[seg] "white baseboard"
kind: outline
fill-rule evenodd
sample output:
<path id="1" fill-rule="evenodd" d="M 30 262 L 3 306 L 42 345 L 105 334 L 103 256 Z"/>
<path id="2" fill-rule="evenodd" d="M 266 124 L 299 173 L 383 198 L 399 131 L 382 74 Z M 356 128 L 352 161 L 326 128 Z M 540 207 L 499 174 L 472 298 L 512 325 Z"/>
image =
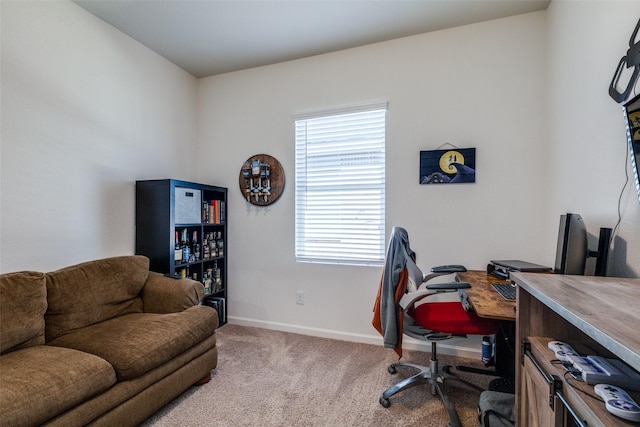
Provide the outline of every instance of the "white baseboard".
<path id="1" fill-rule="evenodd" d="M 341 331 L 314 328 L 297 325 L 253 319 L 228 316 L 228 323 L 237 325 L 254 327 L 320 337 L 382 346 L 382 336 L 374 334 L 365 334 L 349 333 Z M 480 347 L 474 348 L 462 345 L 453 345 L 442 342 L 438 342 L 438 353 L 443 354 L 474 359 L 479 359 L 481 355 Z M 403 339 L 403 349 L 431 352 L 431 344 L 428 342 L 424 342 L 405 336 Z M 453 339 L 452 341 L 464 342 L 468 340 L 462 339 Z"/>

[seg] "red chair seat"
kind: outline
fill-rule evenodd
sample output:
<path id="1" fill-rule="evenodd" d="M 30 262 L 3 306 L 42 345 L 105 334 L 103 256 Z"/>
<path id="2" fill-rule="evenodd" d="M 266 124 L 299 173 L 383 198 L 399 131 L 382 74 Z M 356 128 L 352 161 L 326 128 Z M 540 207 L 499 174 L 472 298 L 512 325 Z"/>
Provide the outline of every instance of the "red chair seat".
<path id="1" fill-rule="evenodd" d="M 439 332 L 457 335 L 491 335 L 496 333 L 498 329 L 498 321 L 479 317 L 474 311 L 465 311 L 461 303 L 457 302 L 438 302 L 426 303 L 415 306 L 413 316 L 417 324 L 424 328 Z"/>

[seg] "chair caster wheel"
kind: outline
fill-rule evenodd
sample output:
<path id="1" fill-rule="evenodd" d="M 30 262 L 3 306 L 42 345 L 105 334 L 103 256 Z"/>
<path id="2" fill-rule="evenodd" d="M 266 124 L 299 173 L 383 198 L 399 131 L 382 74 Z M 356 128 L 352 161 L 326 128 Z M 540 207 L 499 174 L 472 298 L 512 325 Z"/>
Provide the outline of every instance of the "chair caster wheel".
<path id="1" fill-rule="evenodd" d="M 397 371 L 396 370 L 395 366 L 391 365 L 388 368 L 388 372 L 391 374 L 396 374 Z"/>
<path id="2" fill-rule="evenodd" d="M 386 398 L 382 397 L 379 399 L 379 403 L 385 408 L 389 408 L 390 407 L 390 403 L 389 399 L 384 399 Z"/>

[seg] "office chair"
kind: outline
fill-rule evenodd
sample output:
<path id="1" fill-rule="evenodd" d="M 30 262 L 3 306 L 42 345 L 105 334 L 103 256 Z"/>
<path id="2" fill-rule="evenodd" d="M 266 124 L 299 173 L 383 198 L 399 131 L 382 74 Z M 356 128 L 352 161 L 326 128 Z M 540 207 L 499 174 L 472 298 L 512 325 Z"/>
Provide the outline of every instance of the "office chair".
<path id="1" fill-rule="evenodd" d="M 415 253 L 410 248 L 407 231 L 400 227 L 393 227 L 387 251 L 383 273 L 374 308 L 373 326 L 383 335 L 385 347 L 394 348 L 397 354 L 402 358 L 402 334 L 418 339 L 431 342 L 431 357 L 429 366 L 423 366 L 411 363 L 399 362 L 391 364 L 388 368 L 389 373 L 395 374 L 398 367 L 408 367 L 418 370 L 416 374 L 390 387 L 382 393 L 379 402 L 384 407 L 390 407 L 390 397 L 406 389 L 427 383 L 431 385 L 431 395 L 439 395 L 449 416 L 450 426 L 459 427 L 461 423 L 453 402 L 444 390 L 445 382 L 482 392 L 482 388 L 474 384 L 449 374 L 448 369 L 440 369 L 438 364 L 436 343 L 443 340 L 470 335 L 492 335 L 498 330 L 498 321 L 481 318 L 471 310 L 466 310 L 460 301 L 444 301 L 434 296 L 446 293 L 455 293 L 460 289 L 469 288 L 470 284 L 460 282 L 429 284 L 424 283 L 435 277 L 459 271 L 466 271 L 465 267 L 459 265 L 434 267 L 430 274 L 423 274 L 415 262 Z"/>

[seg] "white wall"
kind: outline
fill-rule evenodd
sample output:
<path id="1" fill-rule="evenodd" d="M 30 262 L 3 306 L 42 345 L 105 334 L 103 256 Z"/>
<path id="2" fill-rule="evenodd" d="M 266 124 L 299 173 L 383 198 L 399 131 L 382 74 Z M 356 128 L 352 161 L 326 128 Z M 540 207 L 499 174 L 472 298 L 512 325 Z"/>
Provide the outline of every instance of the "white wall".
<path id="1" fill-rule="evenodd" d="M 626 54 L 630 37 L 640 16 L 640 1 L 560 1 L 554 0 L 548 9 L 550 78 L 548 119 L 549 125 L 548 153 L 544 158 L 550 163 L 551 181 L 545 218 L 555 226 L 559 214 L 565 212 L 577 212 L 581 214 L 592 236 L 590 247 L 596 249 L 599 227 L 614 227 L 618 219 L 618 202 L 625 180 L 625 164 L 628 160 L 625 127 L 621 107 L 608 96 L 608 88 L 621 57 Z M 621 201 L 622 220 L 610 256 L 609 276 L 640 277 L 640 206 L 632 177 Z M 557 231 L 552 226 L 545 226 L 546 240 L 552 242 Z M 628 174 L 633 176 L 629 165 Z"/>
<path id="2" fill-rule="evenodd" d="M 45 271 L 91 259 L 134 252 L 134 183 L 136 179 L 169 178 L 193 179 L 197 80 L 190 75 L 73 3 L 62 1 L 24 2 L 2 1 L 0 5 L 2 51 L 1 198 L 0 272 L 30 269 Z"/>
<path id="3" fill-rule="evenodd" d="M 353 339 L 379 339 L 371 326 L 372 308 L 380 276 L 381 268 L 300 264 L 294 261 L 294 114 L 388 99 L 387 128 L 387 236 L 394 224 L 406 227 L 421 266 L 459 262 L 473 269 L 484 269 L 490 259 L 512 257 L 543 263 L 549 250 L 539 232 L 540 207 L 546 203 L 545 118 L 545 13 L 540 12 L 391 41 L 290 62 L 202 79 L 199 83 L 198 129 L 200 181 L 229 186 L 229 306 L 233 321 L 334 336 L 344 334 Z M 445 186 L 418 185 L 420 150 L 435 149 L 445 143 L 477 148 L 477 183 Z M 244 160 L 260 152 L 277 157 L 285 169 L 287 181 L 283 196 L 269 208 L 256 208 L 246 202 L 239 191 L 238 176 Z M 305 305 L 295 305 L 295 290 L 305 291 Z"/>
<path id="4" fill-rule="evenodd" d="M 293 114 L 388 99 L 387 234 L 394 224 L 407 227 L 422 266 L 458 262 L 480 270 L 492 258 L 511 257 L 552 264 L 558 215 L 571 210 L 582 214 L 594 235 L 600 226 L 613 226 L 617 218 L 617 198 L 624 180 L 625 134 L 619 107 L 607 96 L 607 87 L 639 14 L 639 2 L 567 2 L 554 0 L 546 11 L 457 28 L 195 81 L 192 77 L 71 2 L 0 2 L 2 53 L 2 109 L 0 167 L 0 273 L 24 269 L 48 270 L 89 259 L 134 252 L 134 180 L 169 177 L 229 186 L 230 237 L 227 242 L 230 264 L 230 313 L 233 321 L 364 341 L 380 342 L 369 323 L 380 271 L 376 268 L 295 264 L 293 250 Z M 454 186 L 422 186 L 418 184 L 418 151 L 436 148 L 445 143 L 477 148 L 477 184 Z M 246 205 L 238 189 L 238 175 L 243 161 L 258 152 L 273 155 L 283 163 L 289 181 L 281 200 L 266 209 Z M 615 244 L 610 275 L 640 276 L 640 205 L 629 190 L 623 197 L 623 220 Z M 305 305 L 295 305 L 295 290 L 305 291 Z"/>

